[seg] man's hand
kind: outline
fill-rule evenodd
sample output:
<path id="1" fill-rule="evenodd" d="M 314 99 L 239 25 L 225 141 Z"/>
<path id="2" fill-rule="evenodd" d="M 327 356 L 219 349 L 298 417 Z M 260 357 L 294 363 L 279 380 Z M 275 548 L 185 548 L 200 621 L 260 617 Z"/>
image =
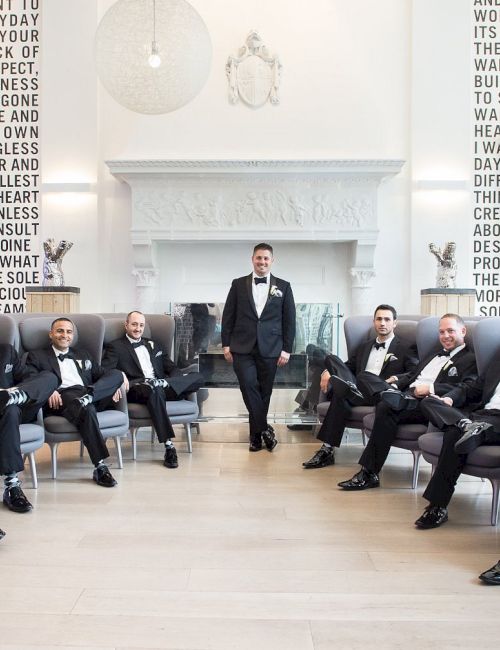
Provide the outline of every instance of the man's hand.
<path id="1" fill-rule="evenodd" d="M 51 409 L 56 410 L 57 410 L 62 407 L 63 403 L 62 398 L 59 392 L 57 390 L 52 393 L 48 400 L 48 404 Z"/>
<path id="2" fill-rule="evenodd" d="M 392 384 L 397 384 L 398 380 L 397 376 L 392 376 L 387 379 L 386 380 L 387 383 Z"/>
<path id="3" fill-rule="evenodd" d="M 291 354 L 284 351 L 281 351 L 280 357 L 278 358 L 277 365 L 278 367 L 282 367 L 288 363 Z"/>
<path id="4" fill-rule="evenodd" d="M 229 363 L 232 363 L 233 361 L 233 357 L 231 353 L 230 348 L 228 345 L 227 347 L 223 347 L 223 352 L 225 360 Z"/>
<path id="5" fill-rule="evenodd" d="M 420 398 L 426 397 L 430 395 L 430 386 L 425 384 L 421 384 L 414 387 L 413 392 L 415 397 Z"/>
<path id="6" fill-rule="evenodd" d="M 443 402 L 450 407 L 453 406 L 453 399 L 449 397 L 441 397 L 437 395 L 432 395 L 433 398 L 441 400 Z"/>
<path id="7" fill-rule="evenodd" d="M 121 398 L 122 397 L 122 393 L 120 388 L 116 390 L 112 397 L 113 402 L 117 403 Z"/>
<path id="8" fill-rule="evenodd" d="M 326 394 L 328 392 L 329 386 L 329 381 L 331 377 L 331 375 L 328 370 L 324 370 L 321 375 L 320 386 L 322 392 Z"/>

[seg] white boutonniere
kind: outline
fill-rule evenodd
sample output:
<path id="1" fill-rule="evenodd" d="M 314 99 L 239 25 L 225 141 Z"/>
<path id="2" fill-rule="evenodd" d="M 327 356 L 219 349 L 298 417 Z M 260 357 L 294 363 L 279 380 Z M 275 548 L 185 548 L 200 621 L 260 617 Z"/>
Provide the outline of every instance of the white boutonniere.
<path id="1" fill-rule="evenodd" d="M 448 374 L 449 377 L 456 376 L 458 375 L 457 367 L 453 366 L 449 369 Z"/>
<path id="2" fill-rule="evenodd" d="M 392 353 L 387 353 L 384 359 L 384 363 L 398 360 L 398 358 Z"/>
<path id="3" fill-rule="evenodd" d="M 149 340 L 148 343 L 153 351 L 154 348 L 154 342 L 151 340 Z"/>
<path id="4" fill-rule="evenodd" d="M 4 370 L 5 374 L 12 372 L 13 368 L 13 364 L 6 364 Z"/>
<path id="5" fill-rule="evenodd" d="M 271 297 L 276 297 L 281 298 L 283 295 L 282 291 L 278 289 L 276 285 L 272 285 L 270 288 L 270 292 L 269 293 Z"/>
<path id="6" fill-rule="evenodd" d="M 156 353 L 155 358 L 160 356 L 162 355 L 162 351 L 160 351 Z"/>
<path id="7" fill-rule="evenodd" d="M 91 370 L 92 366 L 92 362 L 89 360 L 85 360 L 85 370 Z"/>

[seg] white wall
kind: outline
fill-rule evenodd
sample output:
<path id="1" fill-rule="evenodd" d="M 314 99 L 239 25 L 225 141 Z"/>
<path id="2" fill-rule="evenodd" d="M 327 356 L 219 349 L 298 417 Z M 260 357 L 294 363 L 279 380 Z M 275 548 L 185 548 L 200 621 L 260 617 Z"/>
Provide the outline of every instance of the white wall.
<path id="1" fill-rule="evenodd" d="M 377 275 L 373 282 L 374 302 L 391 301 L 402 311 L 418 310 L 420 288 L 433 285 L 433 263 L 425 249 L 431 224 L 435 226 L 435 209 L 416 198 L 410 207 L 411 174 L 427 174 L 427 158 L 440 158 L 443 165 L 450 166 L 467 151 L 463 141 L 470 117 L 462 88 L 466 77 L 468 0 L 316 0 L 312 3 L 305 0 L 232 0 L 191 0 L 207 24 L 214 48 L 211 74 L 202 92 L 192 102 L 174 113 L 158 116 L 137 115 L 118 105 L 96 81 L 92 53 L 92 39 L 99 18 L 113 0 L 45 0 L 43 51 L 43 174 L 50 174 L 63 160 L 66 173 L 81 168 L 98 176 L 98 196 L 79 208 L 65 209 L 44 204 L 44 235 L 66 236 L 76 242 L 65 263 L 67 282 L 82 287 L 82 309 L 109 310 L 115 305 L 133 304 L 135 294 L 129 241 L 130 209 L 128 188 L 109 175 L 103 160 L 117 158 L 259 157 L 264 158 L 402 158 L 408 161 L 401 175 L 381 186 L 379 208 L 380 243 L 376 255 Z M 224 67 L 228 55 L 236 52 L 250 29 L 257 29 L 270 50 L 279 54 L 283 67 L 281 105 L 255 109 L 228 103 Z M 448 205 L 433 241 L 446 238 L 454 211 Z M 247 264 L 236 260 L 230 276 L 246 273 Z M 174 299 L 175 284 L 162 287 L 162 297 Z M 295 272 L 294 258 L 283 260 L 284 270 Z M 225 247 L 216 257 L 233 254 Z"/>

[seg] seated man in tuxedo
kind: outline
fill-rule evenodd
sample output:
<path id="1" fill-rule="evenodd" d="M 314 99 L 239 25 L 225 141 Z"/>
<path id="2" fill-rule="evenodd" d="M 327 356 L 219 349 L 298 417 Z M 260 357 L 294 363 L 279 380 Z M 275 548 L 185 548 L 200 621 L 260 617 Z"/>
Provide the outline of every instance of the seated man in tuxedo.
<path id="1" fill-rule="evenodd" d="M 23 471 L 24 463 L 21 451 L 20 434 L 19 427 L 21 423 L 29 423 L 35 419 L 39 410 L 47 401 L 57 385 L 56 377 L 51 372 L 43 372 L 31 378 L 26 378 L 26 373 L 14 348 L 7 344 L 0 344 L 0 475 L 4 476 L 4 485 L 3 502 L 6 507 L 15 512 L 23 513 L 31 510 L 32 506 L 21 489 L 21 483 L 16 473 Z"/>
<path id="2" fill-rule="evenodd" d="M 122 374 L 116 370 L 106 371 L 94 361 L 86 350 L 70 347 L 74 337 L 74 323 L 69 319 L 61 316 L 52 322 L 49 334 L 51 346 L 45 349 L 30 351 L 27 360 L 27 368 L 32 376 L 44 370 L 53 373 L 57 379 L 57 386 L 48 399 L 48 403 L 44 410 L 44 415 L 59 415 L 64 417 L 77 427 L 83 442 L 95 467 L 92 479 L 101 487 L 112 487 L 117 484 L 104 461 L 109 455 L 105 441 L 100 430 L 96 412 L 108 408 L 111 402 L 119 400 L 122 381 Z"/>
<path id="3" fill-rule="evenodd" d="M 388 455 L 399 425 L 409 423 L 428 423 L 428 418 L 421 408 L 423 399 L 430 396 L 446 397 L 458 402 L 463 398 L 463 385 L 477 378 L 477 370 L 474 354 L 465 344 L 466 327 L 460 315 L 448 313 L 439 320 L 439 336 L 440 346 L 424 358 L 413 371 L 399 377 L 397 383 L 398 389 L 392 388 L 382 392 L 376 408 L 376 413 L 373 429 L 368 443 L 359 461 L 362 469 L 350 479 L 339 483 L 339 487 L 346 490 L 360 490 L 379 487 L 379 479 L 378 474 L 382 468 Z M 377 390 L 377 382 L 366 373 L 362 378 L 358 377 L 358 384 L 363 394 L 369 394 L 371 390 Z"/>
<path id="4" fill-rule="evenodd" d="M 315 453 L 311 459 L 303 463 L 303 468 L 310 469 L 325 467 L 335 462 L 334 448 L 340 446 L 346 422 L 353 406 L 360 405 L 375 405 L 381 392 L 390 388 L 392 384 L 396 384 L 400 374 L 409 372 L 415 368 L 418 362 L 416 347 L 401 340 L 394 332 L 397 325 L 397 314 L 393 306 L 382 304 L 375 309 L 373 321 L 376 337 L 365 342 L 359 346 L 346 362 L 334 355 L 329 355 L 325 360 L 326 369 L 321 375 L 321 391 L 331 394 L 330 405 L 317 436 L 323 443 L 322 447 Z M 359 391 L 356 382 L 361 373 L 370 373 L 378 380 L 377 389 L 364 394 Z"/>
<path id="5" fill-rule="evenodd" d="M 133 311 L 126 316 L 124 336 L 109 343 L 106 347 L 103 359 L 103 367 L 116 369 L 122 372 L 129 401 L 147 405 L 159 441 L 165 443 L 164 465 L 168 468 L 178 468 L 177 453 L 172 441 L 175 436 L 171 422 L 166 410 L 166 401 L 184 399 L 186 395 L 199 389 L 204 384 L 202 374 L 195 372 L 187 373 L 177 369 L 159 342 L 143 337 L 146 317 L 141 312 Z"/>
<path id="6" fill-rule="evenodd" d="M 447 507 L 452 497 L 456 483 L 467 460 L 467 455 L 482 444 L 500 444 L 500 353 L 496 353 L 485 371 L 475 382 L 464 386 L 465 396 L 465 406 L 460 410 L 449 396 L 438 399 L 425 398 L 421 405 L 421 410 L 431 423 L 443 431 L 443 443 L 436 468 L 423 495 L 429 504 L 415 524 L 420 529 L 436 528 L 446 522 L 448 518 Z"/>

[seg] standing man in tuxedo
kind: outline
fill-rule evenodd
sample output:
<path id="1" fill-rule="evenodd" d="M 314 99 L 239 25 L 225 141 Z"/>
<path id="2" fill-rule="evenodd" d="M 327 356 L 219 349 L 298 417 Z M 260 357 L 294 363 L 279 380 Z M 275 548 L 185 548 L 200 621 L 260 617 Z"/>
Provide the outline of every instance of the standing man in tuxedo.
<path id="1" fill-rule="evenodd" d="M 262 242 L 254 247 L 252 259 L 253 272 L 249 275 L 233 280 L 225 305 L 222 318 L 222 345 L 226 361 L 232 363 L 237 376 L 244 401 L 249 413 L 250 441 L 250 452 L 261 451 L 263 442 L 269 452 L 278 445 L 273 428 L 266 422 L 276 369 L 288 364 L 295 336 L 295 305 L 291 287 L 287 281 L 277 278 L 270 273 L 274 259 L 272 246 Z"/>
<path id="2" fill-rule="evenodd" d="M 49 336 L 51 347 L 30 352 L 27 359 L 27 369 L 33 376 L 44 370 L 53 373 L 57 379 L 57 387 L 52 393 L 44 410 L 46 415 L 61 415 L 75 425 L 94 465 L 93 480 L 101 487 L 112 487 L 117 484 L 104 461 L 109 455 L 106 444 L 99 427 L 96 410 L 105 410 L 111 401 L 118 401 L 120 397 L 120 387 L 123 381 L 121 372 L 114 370 L 106 371 L 94 361 L 86 350 L 71 347 L 74 334 L 74 324 L 69 318 L 61 317 L 52 322 Z"/>
<path id="3" fill-rule="evenodd" d="M 394 332 L 397 325 L 397 314 L 395 308 L 386 304 L 380 304 L 375 310 L 372 322 L 377 336 L 361 344 L 345 362 L 335 355 L 328 355 L 325 360 L 326 369 L 321 376 L 321 388 L 322 392 L 331 394 L 330 405 L 317 436 L 323 443 L 322 447 L 310 459 L 302 464 L 305 469 L 314 469 L 332 465 L 335 461 L 335 447 L 340 447 L 345 425 L 353 406 L 362 405 L 375 405 L 378 401 L 380 393 L 398 382 L 399 376 L 414 369 L 418 363 L 416 347 L 401 340 Z M 361 393 L 356 384 L 357 378 L 367 373 L 371 374 L 372 383 L 370 391 L 365 394 Z"/>
<path id="4" fill-rule="evenodd" d="M 176 367 L 160 343 L 143 336 L 146 323 L 144 313 L 137 311 L 132 311 L 126 316 L 124 336 L 107 344 L 103 359 L 103 366 L 108 369 L 117 369 L 123 373 L 123 378 L 129 401 L 147 405 L 159 441 L 165 444 L 164 465 L 168 468 L 178 468 L 177 453 L 171 439 L 176 437 L 166 409 L 166 401 L 185 399 L 186 395 L 199 389 L 204 384 L 202 375 L 196 372 L 184 373 Z"/>
<path id="5" fill-rule="evenodd" d="M 460 410 L 449 396 L 440 399 L 426 398 L 421 405 L 422 412 L 436 427 L 443 431 L 443 442 L 437 464 L 423 496 L 429 503 L 421 517 L 414 523 L 418 529 L 436 528 L 448 520 L 447 507 L 453 495 L 456 483 L 467 460 L 467 455 L 482 444 L 500 444 L 500 351 L 490 362 L 485 372 L 473 383 L 465 386 L 465 406 Z"/>
<path id="6" fill-rule="evenodd" d="M 398 377 L 397 388 L 392 388 L 382 392 L 376 408 L 376 414 L 372 432 L 368 443 L 359 461 L 362 469 L 350 479 L 339 483 L 339 487 L 346 490 L 360 490 L 379 487 L 379 479 L 378 475 L 384 464 L 396 435 L 399 424 L 405 423 L 428 423 L 428 418 L 421 408 L 423 399 L 429 396 L 435 396 L 449 398 L 458 403 L 463 399 L 463 386 L 475 380 L 477 376 L 477 370 L 474 354 L 465 344 L 466 327 L 460 315 L 448 313 L 439 320 L 439 336 L 440 346 L 424 358 L 413 371 Z M 357 379 L 362 393 L 369 393 L 374 384 L 373 379 L 367 374 Z"/>
<path id="7" fill-rule="evenodd" d="M 14 348 L 8 344 L 0 344 L 0 475 L 4 475 L 4 485 L 3 502 L 6 507 L 15 512 L 23 513 L 29 511 L 33 508 L 21 488 L 21 483 L 16 473 L 23 471 L 24 463 L 21 451 L 20 433 L 19 428 L 20 424 L 32 422 L 36 417 L 39 410 L 47 401 L 57 385 L 57 380 L 51 372 L 43 372 L 31 378 L 27 378 L 25 369 L 22 365 Z M 0 530 L 0 538 L 3 536 Z"/>

